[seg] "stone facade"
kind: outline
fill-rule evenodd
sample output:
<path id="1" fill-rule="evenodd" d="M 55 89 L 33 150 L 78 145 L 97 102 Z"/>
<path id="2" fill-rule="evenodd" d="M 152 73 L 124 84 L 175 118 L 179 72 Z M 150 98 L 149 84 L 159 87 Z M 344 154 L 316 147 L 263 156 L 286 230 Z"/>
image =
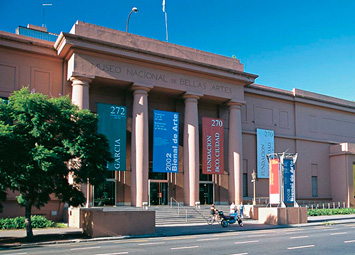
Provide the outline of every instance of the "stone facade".
<path id="1" fill-rule="evenodd" d="M 346 206 L 354 206 L 354 180 L 353 165 L 355 161 L 354 145 L 355 141 L 355 103 L 300 90 L 286 91 L 255 84 L 256 75 L 244 72 L 244 67 L 238 60 L 106 28 L 78 21 L 69 33 L 62 32 L 55 43 L 0 31 L 0 96 L 6 98 L 14 91 L 24 86 L 50 96 L 70 95 L 73 102 L 81 108 L 97 112 L 97 102 L 127 106 L 127 171 L 115 173 L 115 204 L 141 207 L 143 203 L 149 201 L 151 180 L 149 175 L 152 163 L 152 126 L 154 109 L 180 113 L 179 156 L 179 173 L 166 175 L 163 181 L 167 183 L 168 197 L 192 206 L 199 202 L 201 185 L 207 184 L 213 186 L 213 202 L 224 204 L 234 201 L 238 204 L 243 201 L 243 184 L 247 185 L 244 198 L 252 196 L 251 174 L 256 167 L 256 128 L 275 130 L 275 152 L 297 152 L 299 156 L 296 166 L 296 200 L 318 200 L 346 202 Z M 207 180 L 201 180 L 200 170 L 201 156 L 201 117 L 223 118 L 225 125 L 224 148 L 224 170 L 221 174 L 209 176 Z M 258 179 L 256 186 L 256 197 L 268 197 L 268 179 Z M 93 206 L 94 188 L 83 185 L 82 189 L 88 199 L 87 206 Z M 2 217 L 15 209 L 13 194 L 9 194 Z M 57 214 L 45 213 L 51 219 L 63 218 L 63 206 L 53 198 L 52 202 L 59 208 Z M 312 177 L 317 177 L 317 197 L 312 197 Z M 53 210 L 45 207 L 42 212 Z M 346 164 L 341 158 L 346 158 Z"/>

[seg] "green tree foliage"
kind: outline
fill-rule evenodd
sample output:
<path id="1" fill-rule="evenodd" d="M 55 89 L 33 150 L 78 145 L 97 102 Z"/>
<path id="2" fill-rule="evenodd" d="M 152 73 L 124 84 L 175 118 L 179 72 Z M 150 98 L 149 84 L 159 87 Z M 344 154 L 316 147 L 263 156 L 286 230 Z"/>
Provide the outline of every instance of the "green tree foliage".
<path id="1" fill-rule="evenodd" d="M 31 210 L 32 206 L 39 208 L 43 207 L 50 199 L 50 195 L 54 194 L 59 200 L 75 207 L 85 202 L 85 197 L 77 185 L 88 180 L 92 185 L 97 185 L 104 181 L 107 162 L 113 160 L 108 149 L 108 143 L 105 136 L 97 133 L 98 116 L 87 110 L 79 110 L 77 106 L 73 105 L 68 97 L 49 98 L 39 93 L 33 93 L 26 87 L 12 94 L 7 103 L 0 103 L 0 199 L 6 198 L 5 187 L 19 192 L 18 203 L 26 209 L 26 216 L 27 236 L 32 238 L 31 219 Z M 68 183 L 68 175 L 74 176 L 74 184 Z"/>

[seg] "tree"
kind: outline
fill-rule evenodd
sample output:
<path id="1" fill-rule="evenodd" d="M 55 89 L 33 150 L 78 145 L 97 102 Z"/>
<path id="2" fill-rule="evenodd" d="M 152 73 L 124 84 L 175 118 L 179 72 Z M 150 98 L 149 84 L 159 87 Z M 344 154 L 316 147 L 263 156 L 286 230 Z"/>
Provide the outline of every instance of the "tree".
<path id="1" fill-rule="evenodd" d="M 26 229 L 28 239 L 33 237 L 31 222 L 31 210 L 33 206 L 39 209 L 49 202 L 52 193 L 61 201 L 73 206 L 79 206 L 85 202 L 85 198 L 78 185 L 89 180 L 90 184 L 97 185 L 104 181 L 107 163 L 113 160 L 109 150 L 107 139 L 104 135 L 97 133 L 98 123 L 98 116 L 87 110 L 79 110 L 77 106 L 73 105 L 69 97 L 65 96 L 53 98 L 37 93 L 32 93 L 27 87 L 13 93 L 8 102 L 0 104 L 0 198 L 4 196 L 5 192 L 4 188 L 9 188 L 14 191 L 19 191 L 20 195 L 17 198 L 19 205 L 25 207 Z M 68 175 L 73 176 L 74 183 L 70 184 L 68 180 Z"/>

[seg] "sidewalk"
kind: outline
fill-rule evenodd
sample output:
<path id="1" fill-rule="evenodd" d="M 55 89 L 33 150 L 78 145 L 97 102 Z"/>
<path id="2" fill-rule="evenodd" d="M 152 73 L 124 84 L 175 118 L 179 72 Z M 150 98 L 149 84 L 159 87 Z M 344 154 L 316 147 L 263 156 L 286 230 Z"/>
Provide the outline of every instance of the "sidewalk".
<path id="1" fill-rule="evenodd" d="M 330 224 L 336 224 L 355 223 L 355 215 L 336 215 L 332 216 L 324 216 L 308 217 L 308 223 L 304 224 L 288 225 L 271 225 L 259 224 L 257 221 L 249 219 L 243 219 L 244 226 L 242 227 L 234 224 L 230 225 L 226 228 L 222 228 L 219 224 L 216 223 L 212 225 L 202 224 L 184 224 L 178 225 L 156 226 L 156 233 L 148 236 L 120 236 L 114 237 L 92 238 L 86 236 L 82 234 L 82 230 L 78 228 L 64 228 L 42 229 L 37 229 L 33 230 L 34 238 L 30 243 L 26 241 L 26 230 L 4 230 L 0 231 L 0 247 L 5 247 L 52 244 L 59 243 L 68 243 L 85 242 L 105 240 L 116 240 L 128 238 L 151 237 L 173 236 L 217 233 L 241 231 L 262 230 L 279 228 L 302 227 L 320 225 L 324 225 L 326 222 Z"/>

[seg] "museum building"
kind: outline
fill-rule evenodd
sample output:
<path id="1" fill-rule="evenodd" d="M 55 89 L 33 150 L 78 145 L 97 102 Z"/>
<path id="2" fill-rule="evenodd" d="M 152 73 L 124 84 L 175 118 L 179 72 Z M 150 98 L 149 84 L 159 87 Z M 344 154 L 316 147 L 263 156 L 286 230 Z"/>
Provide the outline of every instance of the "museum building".
<path id="1" fill-rule="evenodd" d="M 269 199 L 269 179 L 265 157 L 268 153 L 289 151 L 298 155 L 295 167 L 295 197 L 298 203 L 305 201 L 316 201 L 341 202 L 347 207 L 354 207 L 355 157 L 355 102 L 295 89 L 288 91 L 256 84 L 257 75 L 244 72 L 244 67 L 239 60 L 78 21 L 69 33 L 63 32 L 51 38 L 38 39 L 38 35 L 48 34 L 45 28 L 30 26 L 21 29 L 31 33 L 25 36 L 23 31 L 16 34 L 0 31 L 0 97 L 6 99 L 14 91 L 26 86 L 35 91 L 54 97 L 70 95 L 74 104 L 103 116 L 105 111 L 120 123 L 116 128 L 121 135 L 119 139 L 113 140 L 112 153 L 115 161 L 107 172 L 107 181 L 98 187 L 82 185 L 82 189 L 87 199 L 86 207 L 101 206 L 117 206 L 168 205 L 170 201 L 182 202 L 186 205 L 209 204 L 248 203 L 253 196 L 252 175 L 253 171 L 257 172 L 256 197 Z M 54 220 L 63 219 L 66 207 L 54 198 L 39 212 Z M 9 193 L 0 217 L 13 216 L 21 213 L 17 206 L 15 193 Z M 272 142 L 267 143 L 265 148 L 261 142 L 263 136 L 269 136 Z M 265 158 L 259 160 L 259 154 Z"/>

